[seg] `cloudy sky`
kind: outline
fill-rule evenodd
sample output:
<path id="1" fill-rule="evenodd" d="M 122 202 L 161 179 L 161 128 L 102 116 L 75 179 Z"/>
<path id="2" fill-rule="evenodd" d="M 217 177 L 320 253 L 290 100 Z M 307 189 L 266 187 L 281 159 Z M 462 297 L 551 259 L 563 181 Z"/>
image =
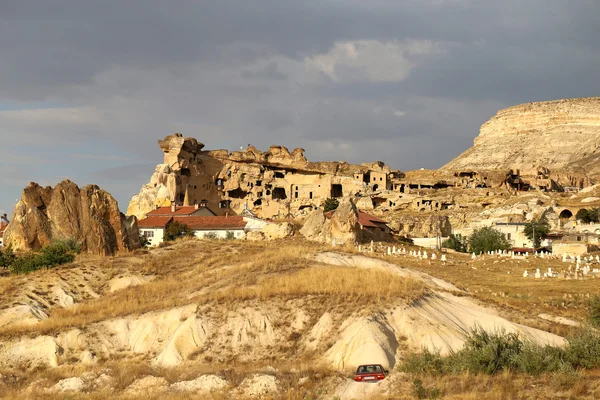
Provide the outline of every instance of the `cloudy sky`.
<path id="1" fill-rule="evenodd" d="M 50 186 L 67 177 L 82 186 L 93 182 L 112 192 L 124 210 L 130 197 L 149 179 L 155 165 L 163 159 L 156 140 L 174 132 L 195 137 L 209 148 L 235 149 L 250 143 L 265 151 L 272 143 L 305 148 L 309 160 L 383 161 L 397 169 L 438 168 L 470 146 L 481 124 L 501 108 L 522 102 L 600 95 L 600 2 L 596 0 L 160 0 L 0 0 L 0 122 L 2 187 L 0 193 L 0 212 L 10 213 L 23 188 L 32 180 Z"/>

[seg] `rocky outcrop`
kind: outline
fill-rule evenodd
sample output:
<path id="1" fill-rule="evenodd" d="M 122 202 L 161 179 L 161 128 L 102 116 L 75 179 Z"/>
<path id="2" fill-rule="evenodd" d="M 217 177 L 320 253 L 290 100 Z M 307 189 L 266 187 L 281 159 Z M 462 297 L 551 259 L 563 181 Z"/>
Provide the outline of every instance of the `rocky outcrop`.
<path id="1" fill-rule="evenodd" d="M 159 145 L 164 154 L 163 163 L 157 166 L 149 181 L 131 200 L 126 214 L 142 218 L 156 205 L 160 206 L 174 202 L 180 204 L 205 202 L 210 209 L 218 215 L 239 214 L 247 208 L 261 218 L 285 218 L 302 216 L 319 207 L 330 197 L 341 198 L 345 196 L 384 190 L 390 187 L 390 168 L 379 162 L 369 164 L 353 165 L 343 162 L 309 162 L 304 155 L 304 149 L 299 148 L 289 151 L 285 146 L 271 146 L 265 153 L 250 145 L 242 151 L 212 150 L 203 150 L 204 145 L 193 138 L 185 138 L 178 133 L 159 141 Z"/>
<path id="2" fill-rule="evenodd" d="M 330 218 L 326 218 L 326 216 L 322 210 L 316 210 L 311 213 L 305 222 L 300 232 L 306 239 L 319 242 L 340 245 L 355 245 L 361 240 L 361 230 L 358 221 L 358 213 L 354 204 L 350 198 L 345 198 L 340 203 L 337 209 L 331 214 Z"/>
<path id="3" fill-rule="evenodd" d="M 490 170 L 519 169 L 522 174 L 536 175 L 540 168 L 545 168 L 556 174 L 560 171 L 585 172 L 589 175 L 600 174 L 600 134 L 600 97 L 590 98 L 568 99 L 553 101 L 528 103 L 515 106 L 499 111 L 494 117 L 482 125 L 479 136 L 474 140 L 474 146 L 444 166 L 444 170 Z"/>
<path id="4" fill-rule="evenodd" d="M 5 243 L 11 244 L 17 249 L 36 250 L 48 244 L 54 239 L 73 238 L 80 242 L 84 251 L 104 255 L 113 255 L 119 251 L 140 248 L 139 234 L 135 218 L 125 217 L 119 210 L 117 202 L 109 193 L 94 185 L 89 185 L 81 189 L 73 182 L 65 180 L 53 188 L 32 183 L 23 190 L 21 199 L 15 207 L 11 221 L 4 235 Z"/>

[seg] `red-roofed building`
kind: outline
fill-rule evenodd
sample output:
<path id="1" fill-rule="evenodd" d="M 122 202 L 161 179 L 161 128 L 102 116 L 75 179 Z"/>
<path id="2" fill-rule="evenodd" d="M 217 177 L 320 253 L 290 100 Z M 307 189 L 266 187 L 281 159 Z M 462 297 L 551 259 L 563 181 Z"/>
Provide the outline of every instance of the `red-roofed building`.
<path id="1" fill-rule="evenodd" d="M 387 224 L 387 222 L 379 218 L 362 211 L 358 211 L 358 221 L 361 227 L 361 229 L 371 231 L 379 231 L 387 234 L 391 233 L 391 230 Z"/>
<path id="2" fill-rule="evenodd" d="M 220 238 L 226 238 L 229 232 L 234 238 L 242 238 L 245 234 L 246 227 L 248 223 L 244 217 L 240 216 L 198 216 L 182 217 L 176 216 L 173 219 L 190 227 L 194 233 L 195 236 L 199 238 L 209 237 Z"/>
<path id="3" fill-rule="evenodd" d="M 382 238 L 381 234 L 387 235 L 392 232 L 391 228 L 387 224 L 387 222 L 379 218 L 362 211 L 358 210 L 358 222 L 360 226 L 363 231 L 370 232 L 375 235 L 375 238 Z M 325 213 L 326 218 L 331 218 L 335 210 Z"/>
<path id="4" fill-rule="evenodd" d="M 147 218 L 138 221 L 138 227 L 141 235 L 145 237 L 148 241 L 150 246 L 156 246 L 164 241 L 164 231 L 167 225 L 172 221 L 173 217 L 171 216 L 148 216 Z"/>
<path id="5" fill-rule="evenodd" d="M 168 216 L 174 217 L 175 216 L 183 217 L 198 216 L 215 216 L 216 214 L 206 207 L 206 202 L 200 202 L 202 203 L 191 206 L 180 206 L 173 204 L 170 206 L 160 207 L 156 207 L 151 211 L 146 214 L 147 217 L 154 216 L 156 217 L 159 216 L 163 217 Z"/>
<path id="6" fill-rule="evenodd" d="M 9 224 L 4 221 L 0 221 L 0 247 L 4 246 L 3 245 L 3 235 L 5 230 L 8 225 Z"/>
<path id="7" fill-rule="evenodd" d="M 206 237 L 215 238 L 226 238 L 233 235 L 233 238 L 244 238 L 246 231 L 260 229 L 267 221 L 249 221 L 248 218 L 240 216 L 217 216 L 211 215 L 209 216 L 150 216 L 137 222 L 140 232 L 149 242 L 149 246 L 156 246 L 164 241 L 165 231 L 166 227 L 171 223 L 176 221 L 186 225 L 191 229 L 196 237 L 201 239 Z"/>

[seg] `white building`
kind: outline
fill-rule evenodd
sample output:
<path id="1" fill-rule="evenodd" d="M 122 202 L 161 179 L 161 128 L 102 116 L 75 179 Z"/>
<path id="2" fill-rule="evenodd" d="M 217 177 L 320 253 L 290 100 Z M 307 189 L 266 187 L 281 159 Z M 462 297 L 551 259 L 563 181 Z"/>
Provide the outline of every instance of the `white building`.
<path id="1" fill-rule="evenodd" d="M 189 227 L 192 231 L 195 237 L 201 239 L 205 238 L 236 239 L 244 238 L 248 225 L 258 225 L 257 221 L 247 221 L 250 219 L 240 216 L 209 216 L 150 216 L 137 222 L 140 232 L 149 242 L 149 246 L 157 246 L 164 241 L 165 231 L 166 227 L 171 223 L 177 221 Z"/>
<path id="2" fill-rule="evenodd" d="M 174 218 L 169 216 L 150 216 L 142 220 L 139 220 L 137 224 L 141 235 L 145 237 L 148 241 L 150 246 L 157 246 L 164 241 L 164 231 L 167 225 Z"/>

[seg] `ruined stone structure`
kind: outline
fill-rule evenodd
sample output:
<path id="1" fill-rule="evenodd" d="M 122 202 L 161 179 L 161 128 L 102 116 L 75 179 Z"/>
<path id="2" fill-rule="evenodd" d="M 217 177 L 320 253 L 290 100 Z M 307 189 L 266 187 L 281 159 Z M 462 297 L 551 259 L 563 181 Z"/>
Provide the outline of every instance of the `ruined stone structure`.
<path id="1" fill-rule="evenodd" d="M 156 205 L 176 204 L 191 205 L 204 201 L 211 210 L 220 215 L 228 213 L 241 214 L 246 208 L 258 216 L 268 218 L 274 217 L 285 218 L 306 214 L 320 206 L 325 199 L 369 194 L 389 189 L 391 177 L 399 173 L 380 163 L 353 165 L 343 162 L 310 162 L 305 158 L 303 149 L 296 149 L 291 152 L 283 146 L 272 146 L 264 153 L 251 146 L 242 151 L 215 150 L 211 151 L 203 150 L 204 145 L 193 138 L 184 138 L 179 132 L 158 142 L 164 153 L 164 163 L 158 165 L 148 184 L 131 200 L 127 213 L 141 218 Z"/>
<path id="2" fill-rule="evenodd" d="M 48 244 L 54 239 L 76 239 L 82 246 L 82 250 L 101 255 L 113 255 L 122 250 L 132 250 L 140 247 L 139 234 L 135 218 L 125 216 L 119 210 L 117 202 L 109 193 L 94 185 L 89 185 L 81 189 L 73 182 L 66 180 L 53 187 L 43 187 L 33 182 L 23 190 L 21 199 L 15 207 L 10 223 L 4 233 L 4 241 L 6 245 L 11 244 L 16 250 L 37 250 Z"/>

